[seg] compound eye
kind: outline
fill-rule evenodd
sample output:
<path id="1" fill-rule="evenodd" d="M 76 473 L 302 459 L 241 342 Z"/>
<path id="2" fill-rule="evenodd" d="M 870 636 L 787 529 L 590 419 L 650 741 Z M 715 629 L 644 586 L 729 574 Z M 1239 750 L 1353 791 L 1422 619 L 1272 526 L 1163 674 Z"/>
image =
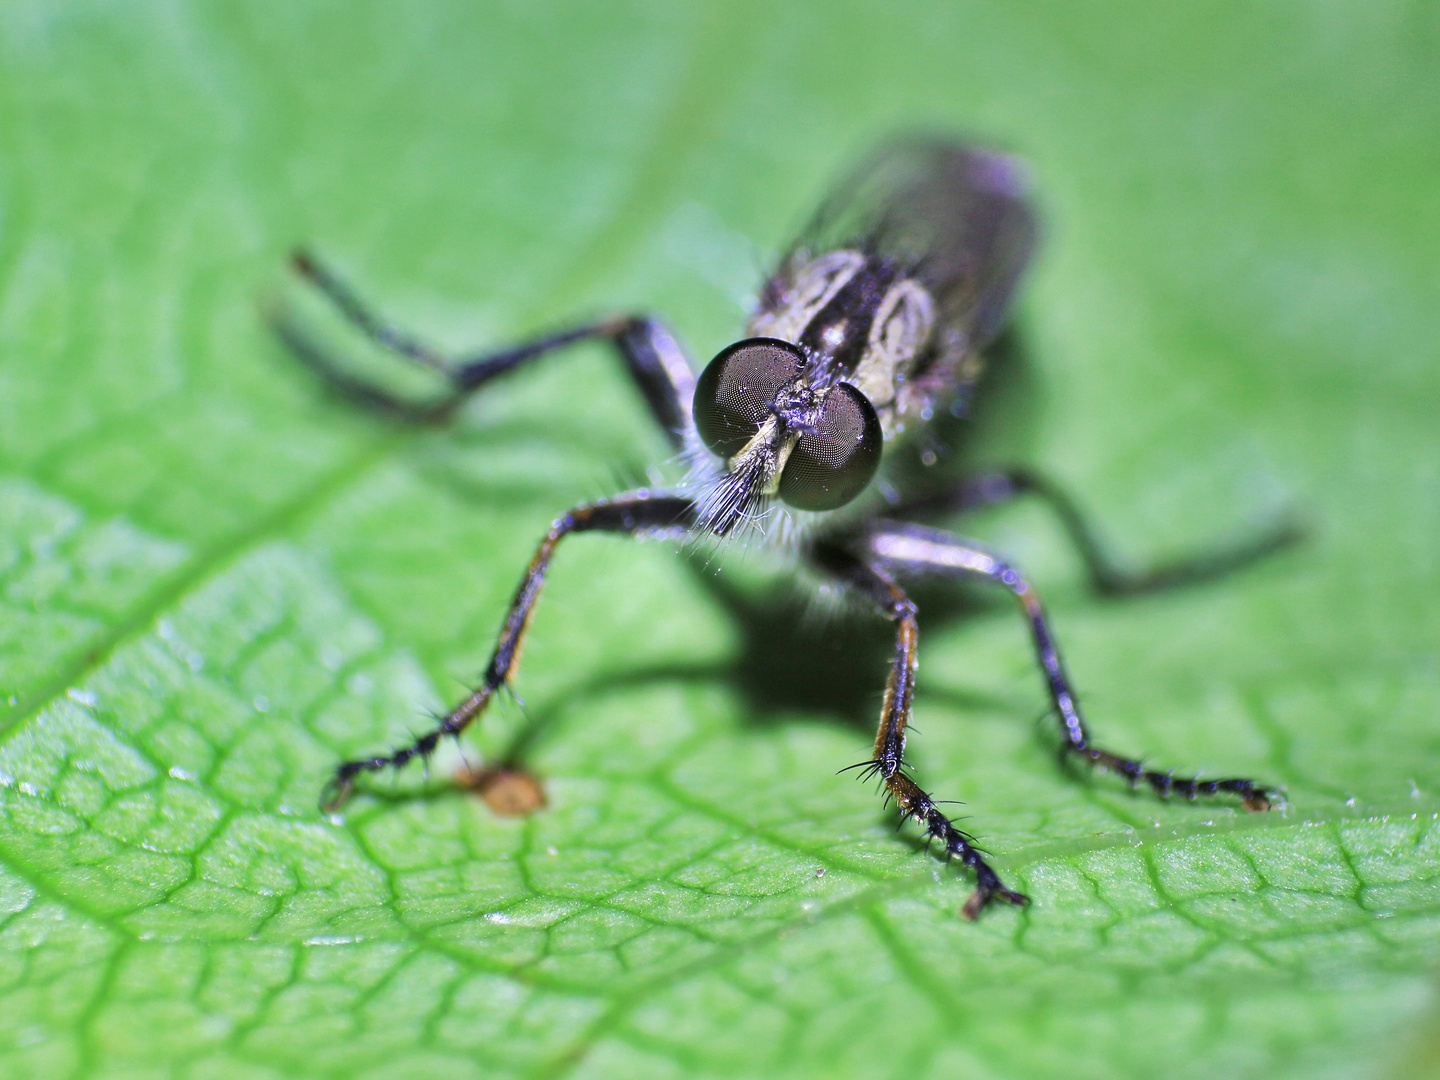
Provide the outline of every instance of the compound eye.
<path id="1" fill-rule="evenodd" d="M 829 393 L 815 428 L 801 436 L 789 457 L 779 481 L 778 493 L 785 502 L 799 509 L 818 511 L 834 509 L 851 501 L 866 487 L 878 468 L 883 447 L 883 437 L 879 420 L 871 403 L 859 390 L 847 383 L 840 383 Z"/>
<path id="2" fill-rule="evenodd" d="M 715 453 L 725 458 L 733 457 L 751 440 L 771 413 L 776 393 L 799 375 L 804 357 L 796 345 L 774 339 L 752 338 L 737 343 L 720 352 L 706 368 L 697 383 L 692 414 L 703 442 Z"/>

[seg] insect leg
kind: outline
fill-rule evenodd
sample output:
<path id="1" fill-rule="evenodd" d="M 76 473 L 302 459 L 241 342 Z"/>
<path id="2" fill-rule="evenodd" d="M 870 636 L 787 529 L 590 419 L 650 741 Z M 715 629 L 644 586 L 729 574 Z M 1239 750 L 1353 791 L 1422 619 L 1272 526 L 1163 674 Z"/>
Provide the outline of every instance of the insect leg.
<path id="1" fill-rule="evenodd" d="M 661 323 L 644 315 L 613 317 L 537 337 L 512 346 L 471 356 L 447 357 L 380 317 L 328 268 L 303 251 L 292 256 L 293 268 L 321 291 L 346 318 L 374 342 L 397 355 L 443 376 L 451 387 L 448 392 L 423 402 L 402 398 L 346 372 L 285 312 L 272 316 L 277 331 L 300 359 L 330 384 L 360 402 L 406 420 L 422 421 L 445 420 L 467 395 L 494 378 L 528 362 L 572 344 L 591 339 L 609 340 L 615 345 L 655 418 L 678 448 L 691 424 L 690 411 L 695 379 L 677 342 Z"/>
<path id="2" fill-rule="evenodd" d="M 1284 517 L 1258 534 L 1204 553 L 1141 569 L 1126 568 L 1107 551 L 1086 517 L 1064 491 L 1044 477 L 1023 468 L 969 476 L 948 487 L 907 498 L 886 514 L 891 517 L 925 519 L 987 505 L 999 504 L 1029 493 L 1039 497 L 1056 515 L 1085 564 L 1094 590 L 1107 595 L 1129 595 L 1203 582 L 1228 574 L 1294 543 L 1303 537 L 1302 525 L 1292 517 Z"/>
<path id="3" fill-rule="evenodd" d="M 1005 586 L 1020 602 L 1031 629 L 1034 646 L 1065 740 L 1065 750 L 1087 761 L 1125 776 L 1134 785 L 1144 780 L 1162 797 L 1176 792 L 1189 798 L 1226 792 L 1239 795 L 1246 809 L 1256 811 L 1268 810 L 1271 804 L 1269 789 L 1249 779 L 1200 780 L 1148 769 L 1140 762 L 1093 745 L 1072 687 L 1062 664 L 1051 627 L 1034 587 L 1014 568 L 987 550 L 946 532 L 906 523 L 879 523 L 858 537 L 862 557 L 877 562 L 886 570 L 910 573 L 977 577 Z"/>
<path id="4" fill-rule="evenodd" d="M 961 911 L 973 921 L 990 901 L 997 898 L 1021 907 L 1029 901 L 1025 895 L 1007 888 L 968 835 L 953 824 L 907 772 L 904 757 L 906 730 L 911 715 L 918 640 L 917 608 L 892 577 L 883 570 L 842 549 L 821 543 L 810 550 L 811 561 L 820 569 L 873 601 L 896 626 L 896 649 L 887 680 L 878 732 L 871 761 L 864 765 L 864 776 L 879 776 L 904 817 L 916 820 L 930 837 L 941 842 L 948 857 L 957 857 L 976 874 L 976 888 Z"/>
<path id="5" fill-rule="evenodd" d="M 517 665 L 523 641 L 555 549 L 566 535 L 585 532 L 640 533 L 687 532 L 695 525 L 696 509 L 689 499 L 640 491 L 578 506 L 555 521 L 538 547 L 513 598 L 480 686 L 445 715 L 432 730 L 389 754 L 347 761 L 338 766 L 321 802 L 326 813 L 339 808 L 348 798 L 360 773 L 402 767 L 414 758 L 429 758 L 443 736 L 457 736 L 482 713 L 496 692 L 511 680 Z"/>

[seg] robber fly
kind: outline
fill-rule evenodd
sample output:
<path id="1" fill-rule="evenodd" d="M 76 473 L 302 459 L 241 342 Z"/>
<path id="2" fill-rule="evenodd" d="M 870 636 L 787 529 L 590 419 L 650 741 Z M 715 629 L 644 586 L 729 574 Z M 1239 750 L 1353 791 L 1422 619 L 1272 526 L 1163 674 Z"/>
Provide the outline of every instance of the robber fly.
<path id="1" fill-rule="evenodd" d="M 980 545 L 920 521 L 1029 492 L 1055 507 L 1103 592 L 1136 591 L 1243 562 L 1290 539 L 1286 529 L 1213 559 L 1136 576 L 1108 564 L 1073 506 L 1052 486 L 1024 471 L 996 473 L 908 491 L 875 480 L 891 448 L 927 428 L 938 409 L 962 414 L 974 396 L 984 351 L 999 332 L 1036 243 L 1037 228 L 1022 164 L 1008 155 L 947 140 L 914 139 L 883 147 L 832 194 L 766 282 L 743 339 L 721 350 L 696 379 L 677 342 L 659 321 L 643 315 L 604 319 L 470 358 L 448 359 L 374 315 L 339 278 L 306 253 L 295 255 L 294 267 L 378 344 L 445 377 L 444 395 L 425 401 L 403 399 L 347 373 L 287 316 L 277 326 L 299 356 L 333 385 L 372 406 L 415 419 L 441 419 L 491 379 L 578 341 L 611 341 L 674 449 L 701 465 L 675 491 L 636 490 L 574 507 L 555 520 L 525 571 L 480 684 L 425 734 L 397 751 L 340 763 L 324 797 L 327 811 L 344 804 L 361 774 L 398 768 L 434 752 L 441 738 L 462 733 L 510 681 L 551 559 L 566 535 L 589 532 L 688 537 L 765 534 L 841 589 L 868 602 L 895 626 L 895 640 L 872 757 L 855 767 L 879 781 L 900 812 L 973 872 L 976 885 L 962 912 L 972 920 L 993 900 L 1024 906 L 1029 898 L 1005 886 L 971 836 L 956 826 L 912 775 L 903 755 L 915 684 L 918 612 L 900 580 L 930 576 L 980 578 L 1011 592 L 1025 616 L 1067 753 L 1169 796 L 1234 795 L 1252 812 L 1270 808 L 1273 789 L 1248 779 L 1197 780 L 1154 769 L 1093 744 L 1037 591 L 1013 565 Z"/>

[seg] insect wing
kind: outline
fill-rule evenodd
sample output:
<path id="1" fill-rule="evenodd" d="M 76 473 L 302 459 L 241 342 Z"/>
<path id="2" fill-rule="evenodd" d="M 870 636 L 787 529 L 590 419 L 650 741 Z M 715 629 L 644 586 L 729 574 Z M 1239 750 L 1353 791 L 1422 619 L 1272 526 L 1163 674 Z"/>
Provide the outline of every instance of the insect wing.
<path id="1" fill-rule="evenodd" d="M 994 151 L 939 139 L 913 139 L 884 146 L 855 169 L 829 196 L 786 257 L 774 285 L 783 289 L 786 275 L 827 252 L 848 250 L 892 260 L 927 289 L 935 303 L 936 329 L 962 339 L 965 352 L 982 349 L 1001 330 L 1010 300 L 1036 243 L 1037 221 L 1029 201 L 1026 171 L 1017 159 Z"/>

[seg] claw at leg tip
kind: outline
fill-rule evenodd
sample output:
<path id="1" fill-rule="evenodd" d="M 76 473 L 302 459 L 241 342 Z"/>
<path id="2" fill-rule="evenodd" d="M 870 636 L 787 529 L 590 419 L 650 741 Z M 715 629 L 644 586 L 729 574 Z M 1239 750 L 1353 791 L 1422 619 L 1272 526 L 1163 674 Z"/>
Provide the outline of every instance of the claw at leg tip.
<path id="1" fill-rule="evenodd" d="M 979 889 L 972 893 L 963 906 L 960 913 L 962 917 L 968 921 L 975 922 L 988 899 Z"/>
<path id="2" fill-rule="evenodd" d="M 977 888 L 966 901 L 961 910 L 960 915 L 968 921 L 977 921 L 984 908 L 993 900 L 999 899 L 1016 907 L 1022 908 L 1030 906 L 1031 898 L 1025 894 L 1002 888 L 989 892 Z"/>
<path id="3" fill-rule="evenodd" d="M 326 788 L 320 803 L 320 810 L 327 815 L 336 813 L 346 804 L 353 791 L 353 783 L 346 781 L 332 781 Z"/>

